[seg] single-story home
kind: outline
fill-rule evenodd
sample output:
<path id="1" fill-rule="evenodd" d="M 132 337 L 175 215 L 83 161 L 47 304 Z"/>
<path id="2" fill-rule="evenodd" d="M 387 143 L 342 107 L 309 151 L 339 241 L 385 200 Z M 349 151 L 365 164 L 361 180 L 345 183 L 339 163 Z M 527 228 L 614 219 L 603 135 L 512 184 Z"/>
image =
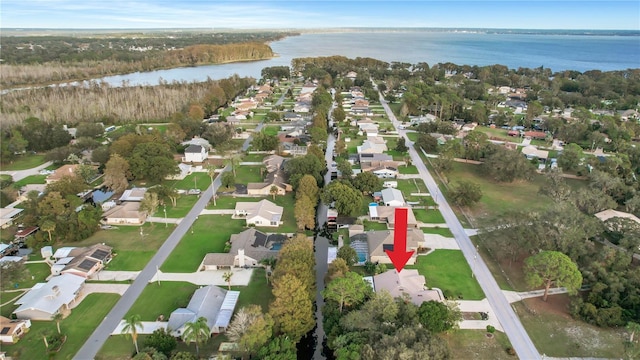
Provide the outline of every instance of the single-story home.
<path id="1" fill-rule="evenodd" d="M 402 193 L 400 190 L 393 188 L 385 188 L 381 190 L 382 200 L 385 206 L 405 206 L 405 201 Z"/>
<path id="2" fill-rule="evenodd" d="M 549 152 L 545 150 L 540 150 L 534 146 L 528 145 L 530 146 L 523 147 L 521 151 L 526 157 L 530 160 L 534 158 L 540 159 L 544 161 L 548 160 L 548 156 Z"/>
<path id="3" fill-rule="evenodd" d="M 46 283 L 39 283 L 35 285 L 23 296 L 14 303 L 20 306 L 13 312 L 18 319 L 43 320 L 51 320 L 52 316 L 62 311 L 68 310 L 78 297 L 85 281 L 84 277 L 79 276 L 72 274 L 63 274 L 59 276 L 53 277 Z"/>
<path id="4" fill-rule="evenodd" d="M 370 231 L 365 234 L 368 247 L 369 261 L 375 263 L 392 264 L 390 259 L 384 250 L 394 250 L 394 230 L 384 230 L 380 231 Z M 407 251 L 417 250 L 420 244 L 424 243 L 424 234 L 420 229 L 414 228 L 408 228 L 407 235 Z M 415 262 L 417 255 L 415 251 L 407 263 L 412 266 Z"/>
<path id="5" fill-rule="evenodd" d="M 131 189 L 125 190 L 119 199 L 120 201 L 127 202 L 138 202 L 142 201 L 147 190 L 147 188 L 133 188 Z"/>
<path id="6" fill-rule="evenodd" d="M 282 169 L 278 168 L 276 171 L 268 172 L 264 182 L 258 183 L 247 183 L 247 195 L 259 195 L 261 196 L 272 195 L 271 189 L 274 185 L 277 189 L 277 195 L 284 195 L 288 192 L 291 192 L 293 190 L 291 185 L 286 182 L 286 175 Z M 269 170 L 269 167 L 266 168 Z"/>
<path id="7" fill-rule="evenodd" d="M 255 267 L 260 266 L 260 261 L 269 258 L 275 258 L 278 253 L 278 249 L 285 240 L 285 236 L 277 234 L 268 235 L 254 228 L 250 228 L 238 234 L 234 234 L 230 236 L 231 250 L 227 253 L 207 253 L 198 269 L 202 271 L 226 269 L 234 267 Z"/>
<path id="8" fill-rule="evenodd" d="M 379 178 L 384 179 L 391 178 L 395 178 L 398 176 L 398 172 L 397 168 L 389 166 L 384 167 L 382 166 L 370 170 L 373 174 Z"/>
<path id="9" fill-rule="evenodd" d="M 389 270 L 383 273 L 373 276 L 374 292 L 388 291 L 392 297 L 400 297 L 406 294 L 411 298 L 412 303 L 419 305 L 426 301 L 444 301 L 444 297 L 442 293 L 439 289 L 431 289 L 427 288 L 424 276 L 420 275 L 416 269 L 404 269 L 399 273 L 395 270 Z"/>
<path id="10" fill-rule="evenodd" d="M 0 208 L 0 228 L 4 229 L 9 227 L 9 226 L 13 225 L 13 220 L 25 209 L 15 208 Z"/>
<path id="11" fill-rule="evenodd" d="M 205 161 L 208 157 L 208 152 L 206 148 L 200 145 L 189 145 L 185 150 L 184 155 L 185 155 L 182 159 L 183 162 L 190 163 L 201 163 Z"/>
<path id="12" fill-rule="evenodd" d="M 50 184 L 55 182 L 61 179 L 66 176 L 75 177 L 76 175 L 75 171 L 80 166 L 77 164 L 68 164 L 62 166 L 54 171 L 53 173 L 47 176 L 46 180 L 46 184 Z"/>
<path id="13" fill-rule="evenodd" d="M 110 225 L 143 225 L 147 217 L 147 212 L 139 210 L 140 206 L 140 202 L 125 202 L 111 208 L 103 213 L 103 223 Z"/>
<path id="14" fill-rule="evenodd" d="M 388 150 L 386 144 L 382 144 L 374 142 L 369 140 L 365 140 L 360 146 L 357 146 L 357 152 L 360 154 L 367 153 L 372 154 L 376 153 L 380 154 Z"/>
<path id="15" fill-rule="evenodd" d="M 282 223 L 281 221 L 283 213 L 283 207 L 279 206 L 268 200 L 264 199 L 258 202 L 237 202 L 235 209 L 235 218 L 242 217 L 246 219 L 246 225 L 248 226 L 252 225 L 259 226 L 277 227 Z"/>
<path id="16" fill-rule="evenodd" d="M 95 244 L 89 247 L 77 248 L 73 248 L 69 251 L 64 252 L 65 256 L 57 251 L 54 255 L 56 261 L 51 268 L 52 275 L 67 274 L 73 274 L 87 278 L 103 268 L 105 264 L 111 260 L 112 254 L 112 247 L 101 244 Z"/>
<path id="17" fill-rule="evenodd" d="M 168 332 L 177 337 L 183 336 L 186 323 L 194 322 L 201 317 L 205 318 L 211 333 L 221 333 L 225 331 L 231 320 L 240 292 L 225 290 L 219 287 L 210 285 L 202 287 L 196 290 L 186 308 L 179 308 L 171 313 L 167 326 Z"/>
<path id="18" fill-rule="evenodd" d="M 0 342 L 4 344 L 14 344 L 28 332 L 31 325 L 31 321 L 27 319 L 28 320 L 12 320 L 3 316 L 0 316 Z"/>
<path id="19" fill-rule="evenodd" d="M 369 206 L 369 217 L 371 221 L 376 221 L 386 223 L 389 229 L 393 229 L 395 225 L 395 209 L 399 208 L 403 208 L 407 209 L 407 228 L 416 228 L 418 224 L 414 214 L 411 208 L 407 207 L 387 206 Z"/>

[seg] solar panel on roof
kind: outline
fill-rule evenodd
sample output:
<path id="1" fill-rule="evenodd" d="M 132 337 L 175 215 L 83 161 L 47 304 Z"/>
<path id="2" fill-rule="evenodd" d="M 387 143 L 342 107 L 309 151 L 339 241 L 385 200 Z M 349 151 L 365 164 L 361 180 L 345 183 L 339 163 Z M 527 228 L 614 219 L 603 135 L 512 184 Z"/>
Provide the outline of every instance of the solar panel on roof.
<path id="1" fill-rule="evenodd" d="M 6 334 L 10 331 L 10 327 L 4 327 L 0 332 L 1 335 L 5 335 Z"/>
<path id="2" fill-rule="evenodd" d="M 83 270 L 90 270 L 97 262 L 98 261 L 88 259 L 84 259 L 77 267 Z"/>
<path id="3" fill-rule="evenodd" d="M 394 250 L 394 245 L 392 244 L 383 244 L 383 250 L 387 250 L 392 251 Z"/>
<path id="4" fill-rule="evenodd" d="M 95 258 L 93 259 L 103 260 L 107 257 L 109 253 L 108 252 L 104 250 L 99 249 L 95 251 L 94 251 L 92 255 L 90 257 Z"/>

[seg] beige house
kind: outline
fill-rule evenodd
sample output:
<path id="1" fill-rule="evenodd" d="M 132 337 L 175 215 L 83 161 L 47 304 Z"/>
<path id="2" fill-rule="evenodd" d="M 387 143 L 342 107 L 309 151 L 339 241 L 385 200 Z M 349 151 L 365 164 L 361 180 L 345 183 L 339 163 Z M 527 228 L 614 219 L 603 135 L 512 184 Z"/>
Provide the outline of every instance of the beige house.
<path id="1" fill-rule="evenodd" d="M 58 258 L 56 262 L 52 265 L 51 270 L 52 275 L 67 274 L 71 274 L 87 278 L 103 268 L 105 264 L 111 260 L 112 254 L 112 247 L 101 244 L 95 244 L 89 247 L 77 248 L 72 248 L 65 257 Z"/>
<path id="2" fill-rule="evenodd" d="M 246 218 L 246 226 L 254 225 L 254 226 L 277 227 L 282 223 L 283 207 L 279 206 L 268 200 L 264 199 L 258 202 L 237 202 L 236 204 L 234 218 Z"/>
<path id="3" fill-rule="evenodd" d="M 76 173 L 75 172 L 79 165 L 75 164 L 70 164 L 72 165 L 67 164 L 62 166 L 56 170 L 46 178 L 46 184 L 50 184 L 60 180 L 61 179 L 66 176 L 75 177 Z"/>
<path id="4" fill-rule="evenodd" d="M 0 228 L 4 229 L 7 228 L 13 224 L 13 220 L 25 209 L 15 208 L 0 208 Z"/>
<path id="5" fill-rule="evenodd" d="M 0 316 L 0 342 L 3 344 L 13 344 L 17 342 L 28 332 L 31 325 L 31 321 L 27 319 L 28 320 L 12 320 L 3 316 Z"/>
<path id="6" fill-rule="evenodd" d="M 147 217 L 147 211 L 140 211 L 140 202 L 124 202 L 124 203 L 117 205 L 103 213 L 103 223 L 110 225 L 143 225 Z"/>
<path id="7" fill-rule="evenodd" d="M 234 267 L 255 267 L 260 266 L 260 261 L 269 258 L 274 258 L 278 255 L 278 250 L 273 249 L 275 244 L 282 244 L 287 238 L 283 235 L 276 234 L 268 235 L 254 228 L 250 228 L 238 234 L 234 234 L 230 236 L 231 250 L 227 253 L 210 253 L 206 255 L 199 267 L 200 271 L 227 269 Z"/>
<path id="8" fill-rule="evenodd" d="M 366 233 L 369 256 L 370 261 L 374 263 L 378 262 L 384 264 L 391 264 L 391 261 L 385 251 L 386 250 L 394 250 L 394 230 L 385 230 L 381 231 L 370 231 Z M 419 246 L 424 240 L 424 235 L 420 229 L 414 228 L 409 228 L 407 234 L 407 251 L 417 250 Z M 407 263 L 408 265 L 414 265 L 417 255 L 415 251 Z"/>
<path id="9" fill-rule="evenodd" d="M 416 228 L 418 227 L 416 218 L 411 208 L 410 207 L 394 206 L 369 206 L 369 216 L 371 221 L 377 221 L 382 223 L 386 223 L 389 229 L 393 229 L 395 225 L 395 210 L 398 208 L 403 208 L 407 209 L 407 228 Z"/>
<path id="10" fill-rule="evenodd" d="M 277 195 L 284 195 L 288 192 L 292 191 L 292 186 L 285 182 L 286 176 L 281 165 L 284 163 L 284 157 L 277 155 L 270 155 L 263 160 L 263 164 L 265 165 L 267 172 L 264 182 L 256 183 L 247 183 L 247 195 L 262 196 L 272 195 L 271 189 L 274 185 L 277 189 Z"/>
<path id="11" fill-rule="evenodd" d="M 443 292 L 439 289 L 431 289 L 427 288 L 424 276 L 420 275 L 416 269 L 403 269 L 400 273 L 395 270 L 389 270 L 383 273 L 373 276 L 374 290 L 377 292 L 386 291 L 390 293 L 392 297 L 400 297 L 404 294 L 408 295 L 414 304 L 419 305 L 426 301 L 444 301 Z"/>

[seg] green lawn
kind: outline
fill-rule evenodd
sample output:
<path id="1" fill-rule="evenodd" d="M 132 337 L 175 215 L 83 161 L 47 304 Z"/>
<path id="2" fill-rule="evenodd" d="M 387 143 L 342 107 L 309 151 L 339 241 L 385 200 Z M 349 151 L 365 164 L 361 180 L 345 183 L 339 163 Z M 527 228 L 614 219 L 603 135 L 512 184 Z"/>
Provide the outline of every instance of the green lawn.
<path id="1" fill-rule="evenodd" d="M 23 170 L 33 168 L 45 163 L 45 154 L 25 154 L 19 156 L 12 161 L 8 162 L 1 162 L 0 166 L 3 171 L 10 171 Z"/>
<path id="2" fill-rule="evenodd" d="M 199 198 L 197 195 L 192 195 L 182 194 L 178 199 L 175 208 L 169 201 L 166 206 L 167 214 L 167 218 L 180 218 L 185 217 L 195 204 Z M 164 206 L 159 206 L 154 216 L 159 217 L 164 217 Z"/>
<path id="3" fill-rule="evenodd" d="M 235 182 L 239 184 L 247 184 L 253 182 L 262 182 L 264 179 L 264 175 L 261 175 L 260 172 L 261 166 L 237 166 L 236 171 L 236 177 Z"/>
<path id="4" fill-rule="evenodd" d="M 485 330 L 457 330 L 452 332 L 439 335 L 447 341 L 451 354 L 450 359 L 489 359 L 502 360 L 515 359 L 515 357 L 506 352 L 511 345 L 506 334 L 496 331 L 492 338 L 488 338 Z"/>
<path id="5" fill-rule="evenodd" d="M 439 210 L 427 209 L 414 209 L 413 211 L 415 216 L 417 220 L 424 223 L 439 224 L 446 223 L 442 215 Z"/>
<path id="6" fill-rule="evenodd" d="M 280 127 L 276 125 L 271 125 L 263 127 L 262 131 L 267 135 L 278 135 L 278 132 Z"/>
<path id="7" fill-rule="evenodd" d="M 232 290 L 240 291 L 240 294 L 236 308 L 236 311 L 241 308 L 251 304 L 260 305 L 265 313 L 268 311 L 268 306 L 274 297 L 271 291 L 271 287 L 267 282 L 264 268 L 255 268 L 248 286 L 231 286 Z"/>
<path id="8" fill-rule="evenodd" d="M 119 299 L 119 295 L 113 294 L 89 294 L 82 302 L 79 306 L 72 310 L 70 315 L 60 323 L 61 330 L 67 337 L 66 341 L 59 352 L 49 359 L 71 359 L 77 352 L 91 334 Z M 29 333 L 15 345 L 2 345 L 2 351 L 6 351 L 8 355 L 16 359 L 46 359 L 45 346 L 41 335 L 42 331 L 47 331 L 53 334 L 57 331 L 55 322 L 51 321 L 33 321 L 31 328 Z"/>
<path id="9" fill-rule="evenodd" d="M 28 184 L 45 184 L 46 182 L 47 175 L 30 175 L 14 183 L 13 186 L 14 188 L 19 189 Z"/>
<path id="10" fill-rule="evenodd" d="M 505 213 L 520 210 L 537 210 L 546 208 L 552 204 L 552 199 L 538 194 L 539 189 L 542 184 L 544 179 L 542 175 L 535 175 L 532 181 L 526 182 L 502 183 L 492 181 L 485 178 L 480 171 L 480 166 L 471 164 L 454 162 L 453 166 L 453 170 L 447 177 L 455 182 L 456 179 L 464 179 L 479 184 L 482 189 L 483 195 L 480 201 L 472 210 L 472 215 L 477 216 L 498 216 Z"/>
<path id="11" fill-rule="evenodd" d="M 407 134 L 406 132 L 407 137 L 410 141 L 415 142 L 417 139 L 419 135 L 419 133 L 415 132 L 408 132 Z"/>
<path id="12" fill-rule="evenodd" d="M 407 268 L 411 268 L 418 269 L 419 273 L 426 277 L 426 286 L 440 288 L 447 298 L 461 298 L 465 300 L 480 300 L 485 297 L 482 290 L 477 282 L 472 276 L 472 272 L 461 251 L 457 250 L 449 250 L 439 249 L 426 256 L 418 256 L 416 264 L 407 266 Z"/>
<path id="13" fill-rule="evenodd" d="M 262 162 L 265 157 L 265 154 L 248 154 L 244 156 L 242 160 L 244 162 Z"/>
<path id="14" fill-rule="evenodd" d="M 207 172 L 194 172 L 180 180 L 169 180 L 165 181 L 166 185 L 176 189 L 184 189 L 182 190 L 195 189 L 206 190 L 211 184 L 211 179 Z"/>
<path id="15" fill-rule="evenodd" d="M 437 234 L 445 237 L 452 238 L 453 238 L 453 236 L 449 228 L 443 227 L 436 227 L 432 228 L 428 227 L 424 227 L 420 229 L 422 230 L 424 234 Z"/>
<path id="16" fill-rule="evenodd" d="M 398 185 L 397 189 L 401 190 L 405 198 L 412 193 L 428 193 L 428 190 L 423 180 L 421 179 L 396 179 Z"/>
<path id="17" fill-rule="evenodd" d="M 258 202 L 264 198 L 258 197 L 234 197 L 230 195 L 219 195 L 216 199 L 216 203 L 215 207 L 211 201 L 206 208 L 211 209 L 235 209 L 236 202 Z"/>
<path id="18" fill-rule="evenodd" d="M 402 165 L 398 167 L 398 170 L 400 174 L 419 174 L 417 167 L 414 165 L 405 166 L 407 165 Z"/>
<path id="19" fill-rule="evenodd" d="M 207 253 L 218 253 L 223 252 L 225 244 L 229 239 L 232 234 L 239 233 L 245 229 L 245 220 L 232 220 L 230 215 L 201 215 L 192 227 L 192 231 L 186 233 L 169 257 L 161 267 L 162 271 L 167 272 L 195 272 Z"/>
<path id="20" fill-rule="evenodd" d="M 565 358 L 572 357 L 607 358 L 623 358 L 623 341 L 628 338 L 623 329 L 599 328 L 571 318 L 568 314 L 551 311 L 538 310 L 533 314 L 527 310 L 523 302 L 513 304 L 514 309 L 519 316 L 521 321 L 539 352 L 548 356 Z M 535 298 L 524 300 L 530 306 L 542 300 Z M 559 302 L 563 300 L 557 296 L 551 296 L 548 302 Z"/>
<path id="21" fill-rule="evenodd" d="M 138 226 L 118 226 L 117 229 L 105 230 L 100 230 L 90 237 L 80 242 L 62 244 L 55 246 L 88 246 L 99 243 L 104 243 L 112 247 L 115 254 L 114 259 L 106 266 L 106 270 L 136 271 L 142 269 L 174 229 L 171 224 L 167 227 L 163 224 L 156 224 L 148 223 L 140 227 Z M 141 238 L 140 231 L 142 227 L 143 235 Z"/>
<path id="22" fill-rule="evenodd" d="M 364 231 L 377 230 L 387 230 L 388 228 L 386 224 L 372 221 L 364 220 L 363 223 L 364 227 Z"/>
<path id="23" fill-rule="evenodd" d="M 182 282 L 164 281 L 159 285 L 155 282 L 147 285 L 140 296 L 127 313 L 126 317 L 136 314 L 140 316 L 142 321 L 155 321 L 160 315 L 164 315 L 165 319 L 168 319 L 171 313 L 178 308 L 182 307 L 186 307 L 194 292 L 199 286 L 186 282 Z"/>

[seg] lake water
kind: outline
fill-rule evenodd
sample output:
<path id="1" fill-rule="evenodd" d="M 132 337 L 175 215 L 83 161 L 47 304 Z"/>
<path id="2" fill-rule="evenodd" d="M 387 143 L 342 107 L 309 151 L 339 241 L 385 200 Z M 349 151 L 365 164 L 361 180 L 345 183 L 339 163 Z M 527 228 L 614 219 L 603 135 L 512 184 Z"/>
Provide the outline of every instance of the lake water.
<path id="1" fill-rule="evenodd" d="M 523 67 L 534 68 L 543 66 L 553 71 L 576 70 L 583 72 L 589 70 L 621 70 L 631 68 L 640 68 L 640 36 L 522 34 L 418 31 L 314 33 L 290 37 L 269 44 L 279 56 L 270 60 L 172 69 L 107 77 L 100 79 L 114 86 L 156 85 L 162 81 L 203 81 L 208 78 L 221 79 L 235 74 L 259 78 L 261 70 L 268 66 L 290 65 L 293 58 L 341 55 L 351 58 L 360 57 L 369 57 L 389 62 L 396 61 L 411 63 L 425 62 L 430 65 L 448 62 L 460 65 L 484 65 L 501 64 L 513 68 Z"/>

